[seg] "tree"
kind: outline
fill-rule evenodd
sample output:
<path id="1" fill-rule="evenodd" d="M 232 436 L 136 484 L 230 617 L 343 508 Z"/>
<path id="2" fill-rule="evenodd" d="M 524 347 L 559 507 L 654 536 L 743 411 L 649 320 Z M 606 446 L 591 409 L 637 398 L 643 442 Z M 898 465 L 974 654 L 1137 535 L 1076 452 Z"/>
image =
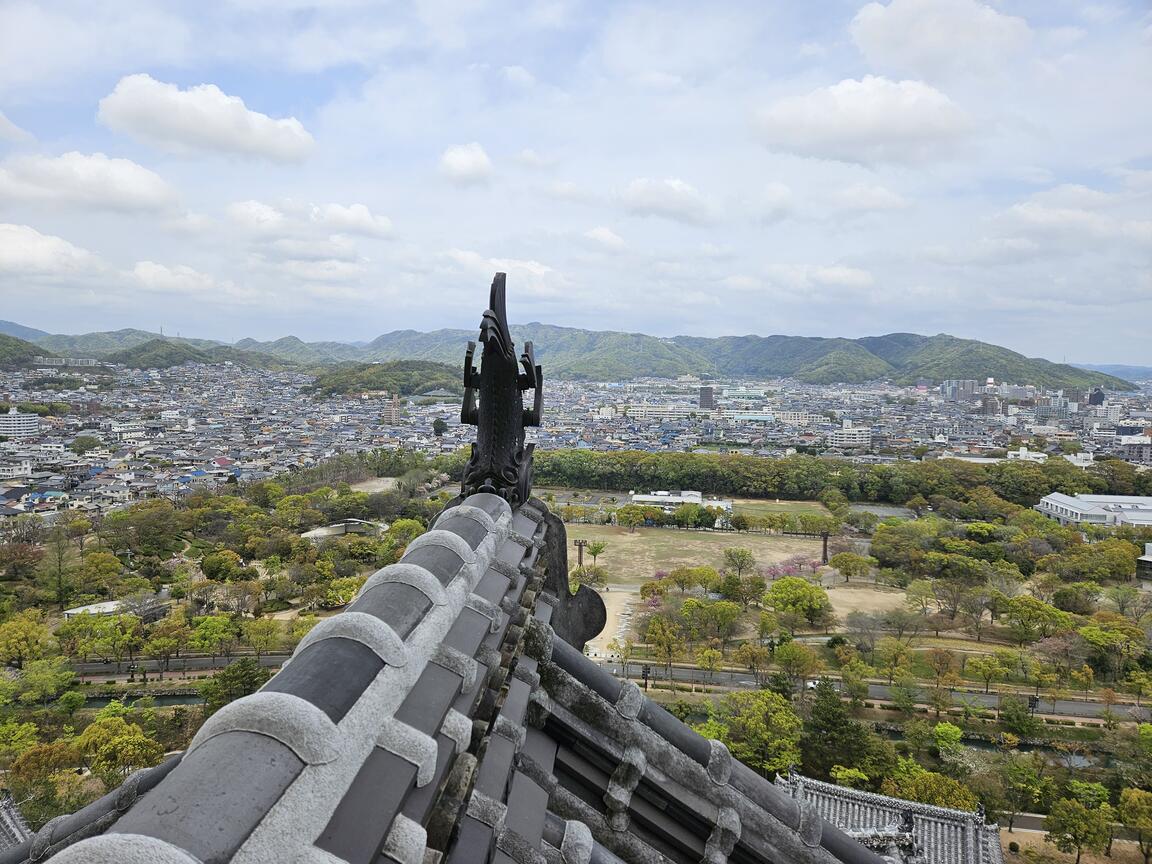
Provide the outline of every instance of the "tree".
<path id="1" fill-rule="evenodd" d="M 911 648 L 903 641 L 890 637 L 882 637 L 877 644 L 875 651 L 877 666 L 887 672 L 888 681 L 891 685 L 897 672 L 903 669 L 911 662 L 912 656 Z"/>
<path id="2" fill-rule="evenodd" d="M 671 678 L 671 664 L 685 649 L 684 641 L 679 630 L 671 620 L 657 614 L 649 620 L 646 633 L 646 639 L 657 658 L 664 663 L 668 677 Z"/>
<path id="3" fill-rule="evenodd" d="M 799 744 L 803 725 L 785 698 L 768 690 L 727 694 L 709 707 L 709 720 L 695 728 L 697 732 L 707 738 L 715 738 L 726 745 L 734 757 L 767 776 L 784 770 L 802 759 Z"/>
<path id="4" fill-rule="evenodd" d="M 726 548 L 723 553 L 724 567 L 735 574 L 739 580 L 746 571 L 750 571 L 755 567 L 756 561 L 754 554 L 748 548 Z"/>
<path id="5" fill-rule="evenodd" d="M 239 577 L 243 569 L 243 561 L 239 555 L 230 549 L 226 549 L 207 554 L 200 560 L 200 566 L 204 576 L 213 581 L 220 582 L 230 581 Z"/>
<path id="6" fill-rule="evenodd" d="M 926 770 L 911 759 L 901 758 L 889 777 L 882 782 L 881 789 L 883 794 L 941 807 L 973 811 L 979 802 L 975 794 L 965 785 L 947 776 Z"/>
<path id="7" fill-rule="evenodd" d="M 199 650 L 210 654 L 214 663 L 218 655 L 229 656 L 235 644 L 237 637 L 236 627 L 230 619 L 224 616 L 217 615 L 201 618 L 197 624 L 192 637 L 192 643 Z"/>
<path id="8" fill-rule="evenodd" d="M 1027 754 L 1013 753 L 1005 756 L 997 767 L 996 776 L 999 782 L 1003 800 L 1001 809 L 1008 823 L 1008 831 L 1012 832 L 1015 818 L 1022 812 L 1028 812 L 1037 805 L 1050 783 L 1044 775 L 1048 766 L 1044 759 L 1033 753 Z"/>
<path id="9" fill-rule="evenodd" d="M 591 541 L 586 544 L 585 551 L 592 556 L 593 562 L 593 566 L 596 566 L 598 556 L 604 553 L 607 547 L 607 542 L 596 540 L 595 541 Z"/>
<path id="10" fill-rule="evenodd" d="M 66 659 L 58 656 L 28 661 L 24 666 L 18 681 L 19 701 L 24 704 L 44 704 L 53 699 L 75 681 L 75 675 Z"/>
<path id="11" fill-rule="evenodd" d="M 1138 845 L 1146 864 L 1152 863 L 1152 792 L 1128 787 L 1121 792 L 1118 814 L 1122 824 L 1135 834 Z"/>
<path id="12" fill-rule="evenodd" d="M 244 696 L 254 693 L 271 677 L 271 673 L 251 657 L 242 657 L 216 673 L 210 678 L 200 684 L 200 691 L 205 700 L 206 715 L 210 716 L 225 705 Z"/>
<path id="13" fill-rule="evenodd" d="M 102 442 L 99 438 L 89 435 L 78 435 L 68 447 L 72 452 L 78 455 L 83 455 L 91 450 L 96 449 L 102 446 Z"/>
<path id="14" fill-rule="evenodd" d="M 1045 842 L 1051 842 L 1061 851 L 1067 853 L 1076 852 L 1075 864 L 1079 864 L 1084 849 L 1098 852 L 1103 851 L 1110 838 L 1110 826 L 1114 816 L 1113 810 L 1108 804 L 1092 809 L 1076 799 L 1063 798 L 1053 804 L 1045 821 L 1046 831 Z"/>
<path id="15" fill-rule="evenodd" d="M 780 615 L 792 615 L 800 617 L 812 625 L 825 622 L 831 618 L 831 604 L 824 589 L 799 576 L 788 576 L 774 581 L 764 596 L 765 605 Z M 795 627 L 789 629 L 794 633 Z"/>
<path id="16" fill-rule="evenodd" d="M 989 693 L 991 681 L 1005 675 L 1006 671 L 997 658 L 992 655 L 979 655 L 968 660 L 966 666 L 967 670 L 975 674 L 985 682 L 985 693 Z"/>
<path id="17" fill-rule="evenodd" d="M 623 643 L 616 639 L 612 639 L 606 647 L 610 654 L 615 654 L 619 657 L 621 664 L 621 671 L 624 678 L 628 679 L 628 666 L 635 654 L 635 644 L 632 639 L 625 639 Z"/>
<path id="18" fill-rule="evenodd" d="M 615 515 L 618 524 L 629 528 L 629 533 L 634 533 L 636 527 L 643 525 L 646 520 L 647 516 L 644 508 L 638 505 L 629 504 L 622 507 L 617 510 Z"/>
<path id="19" fill-rule="evenodd" d="M 831 557 L 829 563 L 844 576 L 846 582 L 850 582 L 853 577 L 860 579 L 868 575 L 878 563 L 877 559 L 870 556 L 863 556 L 848 552 L 843 552 Z"/>
<path id="20" fill-rule="evenodd" d="M 86 703 L 86 698 L 84 694 L 77 690 L 68 690 L 60 695 L 56 701 L 56 705 L 58 709 L 70 722 L 77 711 L 84 707 Z"/>
<path id="21" fill-rule="evenodd" d="M 443 419 L 438 417 L 433 420 L 432 427 L 433 432 L 436 437 L 441 437 L 449 429 L 447 422 Z"/>
<path id="22" fill-rule="evenodd" d="M 242 629 L 244 641 L 252 648 L 257 658 L 279 647 L 282 640 L 282 631 L 279 621 L 269 618 L 259 618 L 244 622 Z"/>
<path id="23" fill-rule="evenodd" d="M 39 563 L 38 570 L 41 581 L 49 592 L 61 612 L 65 609 L 68 602 L 75 590 L 75 581 L 77 570 L 75 552 L 65 529 L 61 526 L 53 529 L 45 546 L 44 556 Z"/>
<path id="24" fill-rule="evenodd" d="M 37 743 L 38 730 L 34 723 L 26 722 L 20 722 L 13 718 L 9 718 L 0 724 L 0 767 L 7 767 L 15 759 Z"/>
<path id="25" fill-rule="evenodd" d="M 587 566 L 577 567 L 571 571 L 570 579 L 580 585 L 586 585 L 592 588 L 596 588 L 607 584 L 608 576 L 606 569 L 593 565 L 585 565 Z"/>
<path id="26" fill-rule="evenodd" d="M 953 724 L 945 721 L 935 724 L 933 731 L 934 744 L 941 759 L 945 761 L 956 759 L 964 751 L 963 738 L 963 731 Z"/>
<path id="27" fill-rule="evenodd" d="M 769 650 L 761 645 L 746 642 L 740 645 L 734 653 L 733 658 L 739 664 L 746 667 L 753 676 L 757 687 L 761 686 L 761 676 L 763 671 L 768 665 L 770 658 Z"/>
<path id="28" fill-rule="evenodd" d="M 806 644 L 795 641 L 790 641 L 777 648 L 774 659 L 784 673 L 789 679 L 794 689 L 821 670 L 823 663 L 817 653 Z"/>
<path id="29" fill-rule="evenodd" d="M 34 571 L 44 554 L 43 549 L 32 543 L 14 541 L 0 545 L 0 570 L 4 571 L 9 579 L 14 580 L 22 579 Z"/>
<path id="30" fill-rule="evenodd" d="M 83 590 L 109 597 L 113 596 L 115 587 L 123 570 L 123 565 L 117 557 L 106 551 L 92 551 L 83 557 L 79 569 L 79 577 Z"/>
<path id="31" fill-rule="evenodd" d="M 705 648 L 697 652 L 696 661 L 697 668 L 706 673 L 708 684 L 712 682 L 715 671 L 720 668 L 721 661 L 723 657 L 720 651 L 709 648 Z"/>
<path id="32" fill-rule="evenodd" d="M 159 743 L 147 736 L 139 725 L 127 721 L 122 717 L 107 716 L 99 717 L 84 730 L 76 739 L 77 746 L 85 758 L 91 771 L 100 778 L 108 789 L 116 788 L 132 771 L 157 764 L 163 756 L 163 748 Z"/>
<path id="33" fill-rule="evenodd" d="M 884 776 L 894 763 L 894 754 L 891 747 L 850 717 L 846 706 L 829 680 L 824 679 L 818 682 L 803 727 L 801 749 L 803 756 L 802 769 L 805 774 L 820 779 L 831 779 L 841 785 L 845 785 L 836 775 L 836 767 L 858 770 L 866 778 Z"/>
<path id="34" fill-rule="evenodd" d="M 50 646 L 51 632 L 43 622 L 40 609 L 28 609 L 11 617 L 0 625 L 0 661 L 21 669 L 26 661 L 41 658 Z"/>

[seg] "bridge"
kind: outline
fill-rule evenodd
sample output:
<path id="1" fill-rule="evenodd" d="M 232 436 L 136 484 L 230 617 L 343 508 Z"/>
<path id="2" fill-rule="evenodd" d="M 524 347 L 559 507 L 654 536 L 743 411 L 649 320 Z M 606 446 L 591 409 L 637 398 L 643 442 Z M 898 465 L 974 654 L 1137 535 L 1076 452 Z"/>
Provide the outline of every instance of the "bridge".
<path id="1" fill-rule="evenodd" d="M 518 356 L 508 332 L 502 274 L 496 275 L 481 326 L 482 362 L 477 370 L 471 343 L 465 356 L 463 420 L 479 427 L 460 493 L 396 563 L 373 574 L 345 612 L 320 622 L 299 645 L 288 663 L 256 693 L 227 705 L 207 720 L 185 752 L 129 777 L 122 787 L 75 813 L 54 819 L 30 839 L 0 855 L 0 864 L 29 864 L 50 859 L 56 864 L 289 864 L 476 864 L 601 864 L 675 862 L 787 864 L 885 864 L 916 850 L 912 816 L 853 837 L 820 815 L 815 802 L 773 783 L 733 757 L 721 742 L 704 738 L 645 696 L 634 682 L 620 680 L 585 657 L 582 648 L 606 623 L 602 600 L 588 588 L 569 594 L 565 527 L 532 492 L 532 447 L 524 442 L 524 427 L 540 423 L 542 372 L 529 343 Z"/>

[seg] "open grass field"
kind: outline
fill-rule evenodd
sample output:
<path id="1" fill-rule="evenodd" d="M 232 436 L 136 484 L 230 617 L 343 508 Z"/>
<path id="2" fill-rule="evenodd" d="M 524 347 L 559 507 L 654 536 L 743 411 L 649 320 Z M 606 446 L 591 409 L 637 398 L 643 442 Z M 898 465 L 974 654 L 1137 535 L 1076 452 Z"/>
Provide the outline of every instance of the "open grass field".
<path id="1" fill-rule="evenodd" d="M 567 526 L 569 541 L 569 563 L 574 567 L 577 560 L 576 550 L 570 545 L 577 539 L 605 541 L 607 548 L 597 562 L 608 570 L 610 584 L 639 584 L 649 579 L 658 571 L 669 571 L 681 566 L 722 566 L 724 550 L 730 548 L 746 548 L 752 551 L 759 565 L 777 563 L 798 555 L 816 559 L 820 557 L 821 545 L 819 540 L 796 537 L 679 530 L 666 528 L 637 528 L 633 534 L 623 527 L 573 524 Z M 592 563 L 590 557 L 585 555 L 585 564 Z"/>

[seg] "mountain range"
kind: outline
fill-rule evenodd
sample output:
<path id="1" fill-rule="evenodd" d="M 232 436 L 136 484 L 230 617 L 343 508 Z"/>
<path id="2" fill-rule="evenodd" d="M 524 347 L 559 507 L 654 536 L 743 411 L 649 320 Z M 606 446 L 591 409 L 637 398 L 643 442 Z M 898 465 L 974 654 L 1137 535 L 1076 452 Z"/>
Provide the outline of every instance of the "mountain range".
<path id="1" fill-rule="evenodd" d="M 532 340 L 548 376 L 572 379 L 605 380 L 696 375 L 760 379 L 787 377 L 814 384 L 855 383 L 883 379 L 902 384 L 949 379 L 986 379 L 1077 389 L 1101 386 L 1111 390 L 1131 390 L 1134 385 L 1106 369 L 1092 370 L 1028 357 L 997 345 L 940 334 L 933 336 L 903 333 L 853 339 L 843 338 L 750 335 L 713 338 L 682 336 L 666 338 L 612 331 L 597 331 L 533 323 L 511 328 L 517 343 Z M 0 320 L 0 331 L 61 355 L 99 357 L 128 365 L 180 363 L 180 356 L 205 362 L 229 361 L 266 368 L 279 362 L 309 367 L 339 363 L 370 363 L 397 360 L 422 360 L 460 364 L 466 342 L 477 338 L 474 330 L 446 329 L 429 332 L 402 330 L 386 333 L 367 343 L 306 342 L 292 335 L 270 341 L 243 339 L 233 345 L 209 340 L 178 338 L 132 329 L 74 335 L 51 334 Z M 165 344 L 189 350 L 162 350 Z"/>

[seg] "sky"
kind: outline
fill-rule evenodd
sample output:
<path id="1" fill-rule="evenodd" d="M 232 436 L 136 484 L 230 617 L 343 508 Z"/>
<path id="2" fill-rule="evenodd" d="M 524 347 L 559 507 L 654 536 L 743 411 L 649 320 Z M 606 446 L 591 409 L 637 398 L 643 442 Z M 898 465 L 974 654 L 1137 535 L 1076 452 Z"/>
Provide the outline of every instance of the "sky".
<path id="1" fill-rule="evenodd" d="M 245 337 L 364 341 L 391 330 L 476 326 L 493 272 L 507 271 L 511 321 L 675 335 L 782 334 L 856 337 L 902 331 L 978 338 L 1058 361 L 1152 363 L 1152 9 L 1146 1 L 1089 3 L 1066 0 L 940 0 L 692 2 L 568 2 L 564 0 L 217 0 L 127 3 L 116 0 L 0 0 L 0 317 L 57 333 L 132 327 L 230 341 Z"/>

